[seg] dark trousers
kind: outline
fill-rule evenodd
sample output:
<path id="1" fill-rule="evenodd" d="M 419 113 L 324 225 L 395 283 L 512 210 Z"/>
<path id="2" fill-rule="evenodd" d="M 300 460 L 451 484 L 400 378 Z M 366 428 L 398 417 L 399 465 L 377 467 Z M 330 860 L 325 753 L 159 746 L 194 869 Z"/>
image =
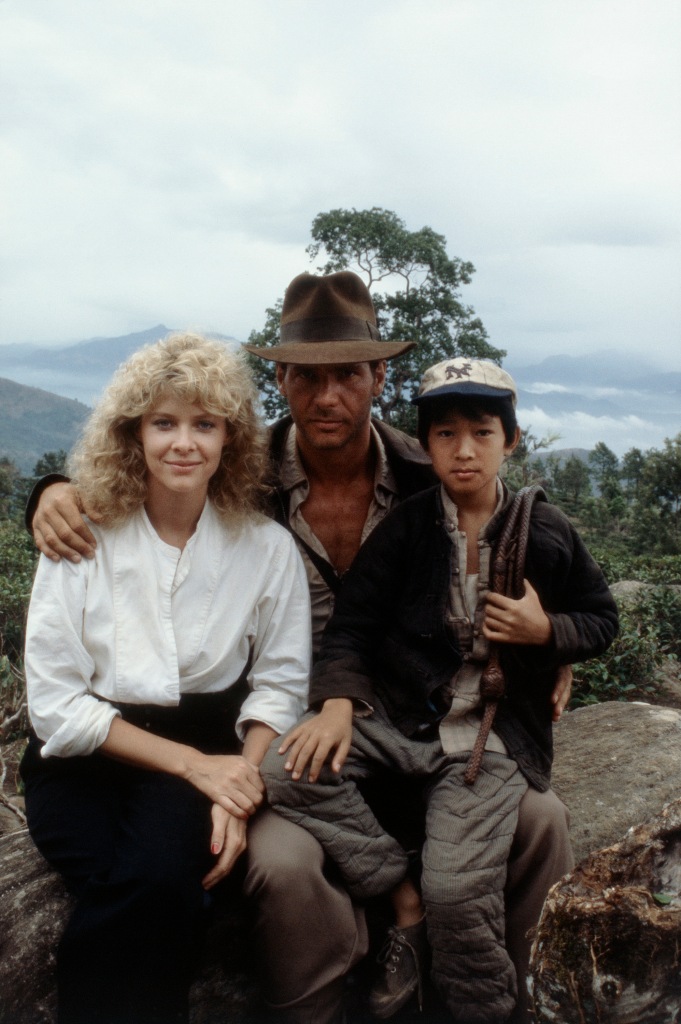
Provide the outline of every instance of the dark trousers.
<path id="1" fill-rule="evenodd" d="M 62 875 L 77 901 L 57 953 L 58 1024 L 179 1024 L 188 1020 L 188 992 L 210 901 L 200 882 L 212 863 L 209 846 L 211 832 L 210 801 L 184 780 L 123 765 L 96 753 L 88 757 L 41 758 L 39 741 L 32 739 L 22 763 L 28 825 L 39 851 Z"/>

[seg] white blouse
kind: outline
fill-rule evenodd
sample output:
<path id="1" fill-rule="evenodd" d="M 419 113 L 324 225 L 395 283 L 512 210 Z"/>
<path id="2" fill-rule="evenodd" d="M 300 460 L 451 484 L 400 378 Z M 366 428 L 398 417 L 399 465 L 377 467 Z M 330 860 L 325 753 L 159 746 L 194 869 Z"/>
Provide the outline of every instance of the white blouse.
<path id="1" fill-rule="evenodd" d="M 75 563 L 40 558 L 28 614 L 25 664 L 29 711 L 36 734 L 44 741 L 43 756 L 89 755 L 106 739 L 112 719 L 119 713 L 108 701 L 176 706 L 181 694 L 224 691 L 238 679 L 252 654 L 248 680 L 251 691 L 240 710 L 236 732 L 243 740 L 247 721 L 261 721 L 280 734 L 289 729 L 306 709 L 311 651 L 309 593 L 304 567 L 290 534 L 271 520 L 259 516 L 237 526 L 227 525 L 207 501 L 195 532 L 182 552 L 160 540 L 143 509 L 119 527 L 107 529 L 88 523 L 97 540 L 95 558 Z"/>

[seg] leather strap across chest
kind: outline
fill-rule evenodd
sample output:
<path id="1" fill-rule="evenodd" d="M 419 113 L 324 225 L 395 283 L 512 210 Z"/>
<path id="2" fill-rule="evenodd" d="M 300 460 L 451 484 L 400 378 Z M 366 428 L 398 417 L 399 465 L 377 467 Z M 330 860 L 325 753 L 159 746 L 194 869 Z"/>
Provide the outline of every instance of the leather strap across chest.
<path id="1" fill-rule="evenodd" d="M 524 595 L 524 580 L 526 555 L 532 509 L 536 500 L 547 500 L 544 490 L 538 484 L 521 489 L 515 496 L 509 508 L 497 543 L 493 552 L 490 583 L 492 592 L 518 599 Z M 483 716 L 474 747 L 468 762 L 464 779 L 467 784 L 472 785 L 477 777 L 489 734 L 499 703 L 505 692 L 505 681 L 497 644 L 492 643 L 488 662 L 481 679 L 480 690 L 485 703 Z"/>

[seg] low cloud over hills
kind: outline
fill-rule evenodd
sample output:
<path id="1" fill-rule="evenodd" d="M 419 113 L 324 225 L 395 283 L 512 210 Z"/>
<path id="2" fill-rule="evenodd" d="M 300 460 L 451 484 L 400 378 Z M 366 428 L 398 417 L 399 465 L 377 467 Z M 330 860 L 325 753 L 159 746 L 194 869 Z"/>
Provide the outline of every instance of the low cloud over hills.
<path id="1" fill-rule="evenodd" d="M 163 338 L 169 333 L 169 329 L 162 324 L 148 330 L 113 338 L 94 338 L 64 347 L 21 345 L 0 346 L 0 374 L 20 383 L 50 391 L 59 395 L 80 401 L 91 406 L 117 367 L 139 348 Z"/>
<path id="2" fill-rule="evenodd" d="M 681 430 L 681 373 L 655 366 L 652 361 L 624 357 L 618 352 L 596 352 L 587 356 L 553 355 L 534 365 L 516 364 L 511 356 L 504 364 L 519 386 L 519 421 L 537 436 L 561 435 L 553 449 L 578 448 L 590 450 L 601 440 L 620 456 L 634 446 L 645 450 L 662 447 L 665 438 L 676 436 Z M 0 375 L 14 382 L 91 406 L 118 365 L 137 349 L 166 335 L 170 329 L 161 324 L 148 330 L 115 338 L 95 338 L 65 347 L 18 345 L 0 346 Z M 15 452 L 21 439 L 13 435 L 26 427 L 1 412 L 0 453 L 10 454 L 9 441 L 13 439 Z M 71 446 L 65 440 L 59 441 L 48 426 L 45 431 L 51 442 L 39 452 Z M 237 344 L 236 338 L 215 334 L 223 340 Z M 72 430 L 77 433 L 77 416 Z"/>
<path id="3" fill-rule="evenodd" d="M 664 439 L 676 436 L 681 430 L 681 372 L 665 370 L 649 361 L 623 356 L 616 352 L 596 352 L 587 356 L 552 356 L 535 365 L 521 366 L 508 359 L 504 365 L 515 378 L 519 388 L 519 418 L 522 426 L 539 435 L 558 432 L 561 436 L 558 447 L 577 447 L 591 449 L 601 440 L 620 456 L 634 446 L 644 450 L 663 447 Z"/>

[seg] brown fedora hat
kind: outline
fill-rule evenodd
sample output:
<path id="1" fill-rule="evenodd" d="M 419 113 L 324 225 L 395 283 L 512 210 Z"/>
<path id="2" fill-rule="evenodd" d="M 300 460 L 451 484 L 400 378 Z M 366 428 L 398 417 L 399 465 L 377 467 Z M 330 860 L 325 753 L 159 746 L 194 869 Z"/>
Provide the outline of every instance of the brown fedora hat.
<path id="1" fill-rule="evenodd" d="M 321 277 L 306 272 L 294 278 L 286 290 L 281 315 L 280 340 L 277 345 L 262 347 L 246 344 L 242 347 L 256 356 L 282 363 L 309 364 L 339 364 L 391 359 L 415 347 L 416 342 L 382 342 L 377 328 L 375 312 L 368 288 L 357 274 L 350 271 L 342 271 Z"/>

